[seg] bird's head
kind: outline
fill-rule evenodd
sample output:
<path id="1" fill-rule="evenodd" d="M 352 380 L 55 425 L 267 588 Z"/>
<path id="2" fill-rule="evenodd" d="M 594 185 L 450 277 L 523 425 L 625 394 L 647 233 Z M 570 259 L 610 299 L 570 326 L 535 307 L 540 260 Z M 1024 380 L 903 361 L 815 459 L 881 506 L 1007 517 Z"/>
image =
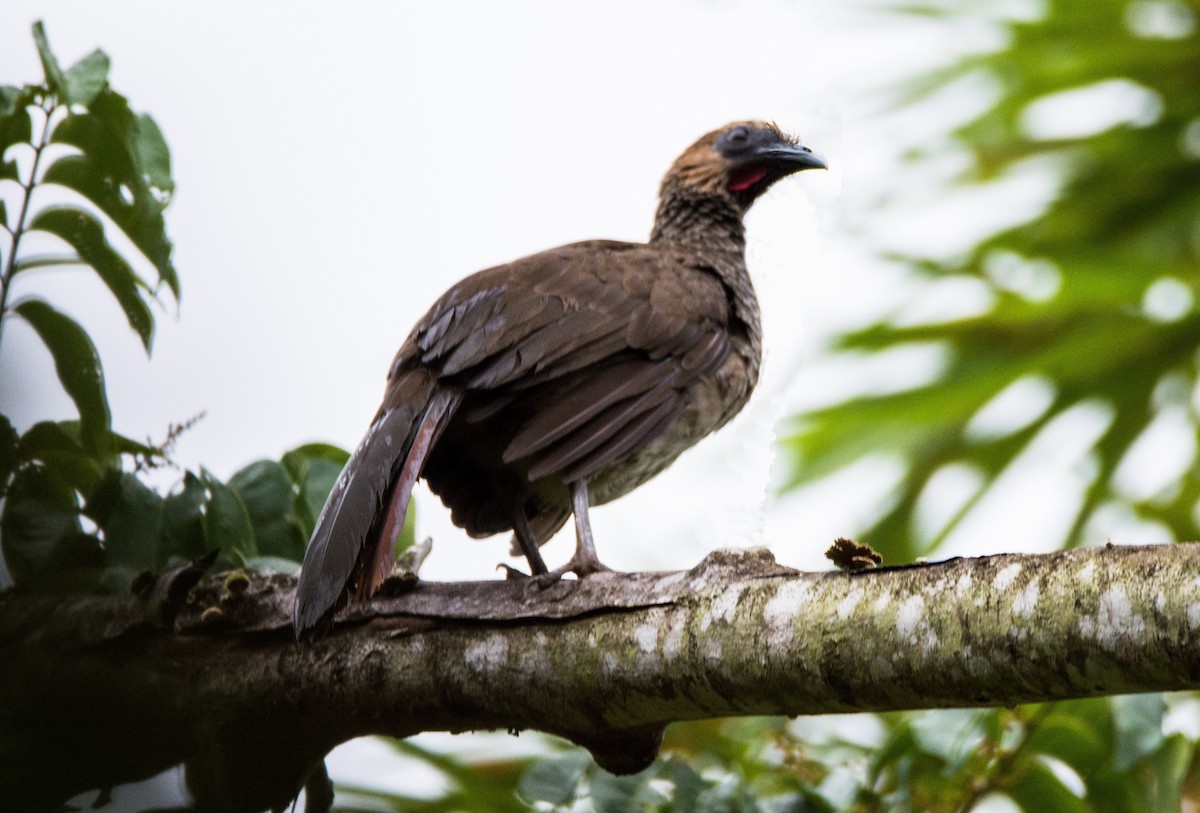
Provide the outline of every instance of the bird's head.
<path id="1" fill-rule="evenodd" d="M 744 211 L 774 183 L 784 177 L 800 170 L 828 167 L 822 157 L 783 132 L 773 123 L 753 121 L 733 123 L 704 135 L 684 152 L 675 162 L 663 181 L 663 191 L 692 193 L 708 197 L 718 196 L 732 198 Z"/>

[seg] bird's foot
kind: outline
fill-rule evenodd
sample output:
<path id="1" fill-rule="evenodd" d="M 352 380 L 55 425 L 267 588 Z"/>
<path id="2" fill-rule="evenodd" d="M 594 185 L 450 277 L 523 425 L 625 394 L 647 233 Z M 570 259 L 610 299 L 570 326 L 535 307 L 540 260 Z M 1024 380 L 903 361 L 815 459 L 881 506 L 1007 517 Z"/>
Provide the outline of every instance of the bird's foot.
<path id="1" fill-rule="evenodd" d="M 545 589 L 561 581 L 564 575 L 571 573 L 580 579 L 601 572 L 612 572 L 611 568 L 607 567 L 594 556 L 580 556 L 578 550 L 575 555 L 564 565 L 548 572 L 530 577 L 534 585 L 539 589 Z"/>
<path id="2" fill-rule="evenodd" d="M 505 580 L 526 580 L 532 577 L 528 574 L 524 573 L 524 572 L 506 564 L 501 563 L 496 566 L 496 569 L 505 571 Z"/>

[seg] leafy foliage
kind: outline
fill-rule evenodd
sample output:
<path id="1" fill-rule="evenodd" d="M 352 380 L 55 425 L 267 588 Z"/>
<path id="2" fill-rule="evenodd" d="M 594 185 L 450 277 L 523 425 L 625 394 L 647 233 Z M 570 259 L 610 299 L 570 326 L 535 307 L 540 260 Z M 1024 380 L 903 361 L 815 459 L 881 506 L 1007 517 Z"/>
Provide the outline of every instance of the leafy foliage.
<path id="1" fill-rule="evenodd" d="M 464 763 L 410 743 L 393 741 L 393 746 L 405 757 L 418 759 L 442 774 L 447 788 L 440 796 L 426 798 L 374 792 L 363 788 L 340 788 L 335 809 L 342 811 L 427 811 L 431 813 L 462 811 L 590 810 L 599 813 L 627 813 L 632 810 L 659 813 L 750 813 L 754 811 L 834 811 L 797 773 L 779 770 L 775 760 L 761 758 L 772 751 L 783 725 L 780 721 L 760 719 L 678 726 L 663 747 L 673 755 L 661 758 L 646 770 L 631 776 L 614 776 L 597 767 L 585 750 L 572 748 L 545 758 Z M 768 747 L 760 747 L 759 734 Z"/>
<path id="2" fill-rule="evenodd" d="M 327 492 L 348 454 L 319 443 L 300 447 L 283 456 L 292 466 L 267 459 L 247 465 L 225 483 L 206 470 L 185 472 L 177 487 L 164 496 L 143 481 L 139 471 L 123 470 L 120 455 L 97 458 L 82 446 L 78 423 L 41 422 L 17 441 L 15 473 L 10 477 L 1 527 L 4 556 L 18 586 L 61 593 L 100 589 L 110 592 L 127 591 L 138 573 L 171 567 L 215 549 L 220 550 L 224 567 L 243 566 L 287 572 L 295 568 L 316 520 L 311 507 L 316 495 Z M 138 444 L 132 454 L 161 461 L 163 449 Z M 398 548 L 411 545 L 410 527 Z M 15 435 L 2 417 L 0 426 Z"/>
<path id="3" fill-rule="evenodd" d="M 906 84 L 897 99 L 900 105 L 920 101 L 963 78 L 986 76 L 997 90 L 991 105 L 950 134 L 951 143 L 935 143 L 913 153 L 917 163 L 960 148 L 970 159 L 957 184 L 983 184 L 1021 172 L 1052 171 L 1062 184 L 1058 196 L 1033 222 L 992 235 L 949 263 L 908 257 L 909 265 L 926 281 L 922 296 L 940 296 L 950 284 L 969 285 L 992 302 L 983 314 L 941 322 L 906 324 L 899 316 L 839 337 L 836 351 L 873 354 L 919 344 L 942 348 L 947 360 L 936 381 L 894 394 L 856 397 L 798 417 L 785 443 L 796 459 L 792 487 L 817 479 L 867 453 L 891 455 L 905 466 L 892 506 L 863 536 L 890 562 L 908 561 L 933 551 L 1024 452 L 1083 407 L 1097 413 L 1105 425 L 1090 453 L 1093 466 L 1065 542 L 1080 545 L 1089 522 L 1116 509 L 1163 527 L 1178 540 L 1200 538 L 1200 470 L 1194 450 L 1198 416 L 1191 396 L 1196 388 L 1200 325 L 1195 313 L 1200 284 L 1200 100 L 1189 78 L 1200 74 L 1199 4 L 1178 2 L 1089 3 L 1082 0 L 1052 0 L 1038 19 L 998 21 L 1008 36 L 999 51 L 970 56 Z M 1121 481 L 1118 472 L 1140 443 L 1169 428 L 1191 458 L 1176 477 L 1148 494 Z M 941 528 L 923 532 L 915 520 L 923 497 L 936 487 L 936 476 L 952 469 L 971 473 L 981 484 Z M 901 8 L 934 15 L 988 14 L 983 3 Z M 1090 127 L 1066 106 L 1083 104 L 1104 115 Z M 1001 403 L 1017 407 L 1005 426 L 988 425 Z"/>
<path id="4" fill-rule="evenodd" d="M 1072 701 L 1014 709 L 958 710 L 788 721 L 775 718 L 749 718 L 677 724 L 668 729 L 661 758 L 640 774 L 618 778 L 599 769 L 582 749 L 567 749 L 539 759 L 488 760 L 466 764 L 408 742 L 392 742 L 399 754 L 434 769 L 444 780 L 444 791 L 427 796 L 387 793 L 361 788 L 339 787 L 335 808 L 340 811 L 422 811 L 426 813 L 497 810 L 588 811 L 603 813 L 794 813 L 925 811 L 931 813 L 968 811 L 986 798 L 1003 797 L 1022 811 L 1095 811 L 1103 813 L 1180 810 L 1182 799 L 1195 800 L 1200 774 L 1192 742 L 1181 733 L 1164 734 L 1165 703 L 1161 695 L 1142 695 L 1103 701 Z"/>
<path id="5" fill-rule="evenodd" d="M 308 444 L 286 453 L 280 461 L 258 461 L 240 470 L 226 484 L 207 470 L 185 472 L 176 488 L 164 496 L 146 482 L 146 471 L 170 464 L 169 448 L 187 425 L 172 427 L 164 444 L 141 443 L 113 433 L 101 359 L 89 335 L 76 321 L 43 299 L 30 297 L 9 302 L 13 283 L 29 269 L 84 266 L 98 274 L 149 353 L 162 289 L 178 300 L 180 289 L 163 216 L 173 190 L 168 147 L 158 127 L 108 86 L 109 57 L 97 50 L 63 71 L 39 22 L 33 30 L 45 74 L 43 84 L 0 88 L 0 182 L 16 186 L 16 208 L 0 207 L 0 220 L 10 240 L 0 247 L 0 325 L 10 318 L 24 319 L 50 350 L 60 382 L 79 412 L 79 421 L 37 423 L 21 435 L 0 415 L 0 545 L 13 579 L 23 588 L 56 592 L 129 590 L 139 572 L 162 570 L 217 548 L 225 565 L 294 570 L 326 497 L 349 455 L 326 444 Z M 49 242 L 63 249 L 34 255 L 26 247 Z M 412 524 L 398 548 L 412 544 Z M 115 247 L 117 233 L 133 249 Z"/>
<path id="6" fill-rule="evenodd" d="M 108 86 L 109 59 L 97 50 L 64 71 L 51 51 L 40 22 L 33 32 L 45 74 L 43 84 L 0 88 L 0 179 L 14 182 L 19 189 L 15 210 L 0 212 L 9 242 L 0 255 L 0 321 L 16 316 L 28 320 L 54 357 L 61 381 L 80 412 L 85 445 L 95 453 L 104 451 L 111 425 L 99 358 L 86 333 L 69 317 L 35 298 L 10 306 L 11 288 L 21 274 L 35 268 L 79 266 L 91 268 L 109 289 L 148 352 L 152 345 L 155 318 L 151 305 L 159 302 L 158 292 L 164 285 L 177 300 L 180 287 L 162 217 L 173 189 L 168 150 L 159 129 L 148 116 L 135 114 L 123 97 Z M 125 253 L 113 246 L 113 232 L 127 238 L 138 251 Z M 40 242 L 58 246 L 53 252 L 34 254 L 26 248 Z M 158 280 L 152 286 L 137 269 L 148 268 Z"/>

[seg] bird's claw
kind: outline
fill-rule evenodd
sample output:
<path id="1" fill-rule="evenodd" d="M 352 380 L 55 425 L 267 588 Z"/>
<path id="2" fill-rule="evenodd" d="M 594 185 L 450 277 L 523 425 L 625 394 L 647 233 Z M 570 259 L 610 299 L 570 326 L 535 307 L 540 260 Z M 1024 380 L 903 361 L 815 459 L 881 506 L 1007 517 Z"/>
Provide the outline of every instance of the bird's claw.
<path id="1" fill-rule="evenodd" d="M 579 580 L 597 573 L 613 571 L 595 558 L 573 557 L 565 565 L 550 571 L 530 577 L 532 584 L 539 590 L 547 589 L 562 580 L 563 576 L 570 573 L 574 574 Z"/>

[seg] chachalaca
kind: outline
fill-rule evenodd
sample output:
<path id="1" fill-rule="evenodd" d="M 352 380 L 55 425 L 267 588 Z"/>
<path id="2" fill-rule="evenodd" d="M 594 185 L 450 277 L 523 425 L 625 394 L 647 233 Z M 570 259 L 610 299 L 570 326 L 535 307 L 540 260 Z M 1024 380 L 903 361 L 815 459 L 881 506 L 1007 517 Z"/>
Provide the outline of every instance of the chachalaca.
<path id="1" fill-rule="evenodd" d="M 757 381 L 761 355 L 760 312 L 745 262 L 743 214 L 774 182 L 799 170 L 826 167 L 820 157 L 769 123 L 740 121 L 705 135 L 678 157 L 663 180 L 653 231 L 647 244 L 594 240 L 563 246 L 476 273 L 455 285 L 437 301 L 404 342 L 390 368 L 383 403 L 325 503 L 305 557 L 296 594 L 294 625 L 298 638 L 324 627 L 351 592 L 369 597 L 392 571 L 394 542 L 404 522 L 413 485 L 421 476 L 451 511 L 453 521 L 475 538 L 511 530 L 535 577 L 545 584 L 571 571 L 581 577 L 603 569 L 592 544 L 587 508 L 622 496 L 663 470 L 683 451 L 730 420 L 745 404 Z M 574 514 L 578 546 L 565 566 L 548 572 L 538 549 Z"/>

